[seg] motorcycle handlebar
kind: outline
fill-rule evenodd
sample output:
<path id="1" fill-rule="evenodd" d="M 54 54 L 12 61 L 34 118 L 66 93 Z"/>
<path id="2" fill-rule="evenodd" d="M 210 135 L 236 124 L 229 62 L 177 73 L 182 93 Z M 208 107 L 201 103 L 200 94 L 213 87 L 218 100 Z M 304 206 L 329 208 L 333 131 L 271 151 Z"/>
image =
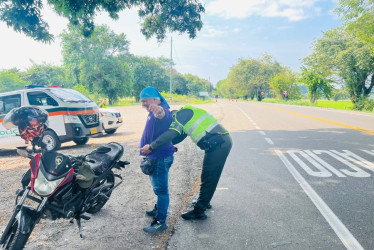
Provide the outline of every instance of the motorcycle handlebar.
<path id="1" fill-rule="evenodd" d="M 25 158 L 27 158 L 31 159 L 35 156 L 34 155 L 27 152 L 26 149 L 19 149 L 21 148 L 17 149 L 17 153 L 21 156 Z"/>

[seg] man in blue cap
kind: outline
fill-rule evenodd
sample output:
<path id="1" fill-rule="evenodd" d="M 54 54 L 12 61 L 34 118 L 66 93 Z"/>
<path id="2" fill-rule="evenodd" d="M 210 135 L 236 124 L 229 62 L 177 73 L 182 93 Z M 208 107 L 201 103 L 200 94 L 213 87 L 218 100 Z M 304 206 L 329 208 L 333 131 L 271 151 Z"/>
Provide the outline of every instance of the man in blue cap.
<path id="1" fill-rule="evenodd" d="M 155 150 L 148 154 L 147 157 L 156 160 L 155 169 L 150 176 L 150 180 L 153 187 L 154 192 L 157 197 L 157 203 L 154 209 L 146 212 L 147 215 L 153 217 L 154 219 L 150 226 L 144 228 L 144 231 L 151 233 L 162 231 L 167 229 L 166 221 L 169 202 L 168 179 L 168 173 L 174 159 L 173 156 L 175 149 L 171 142 L 170 142 Z M 155 87 L 145 87 L 140 94 L 140 99 L 143 108 L 144 108 L 149 112 L 144 130 L 140 142 L 140 148 L 147 144 L 149 144 L 165 131 L 167 131 L 172 121 L 172 116 L 167 102 Z M 142 151 L 140 155 L 144 155 Z"/>

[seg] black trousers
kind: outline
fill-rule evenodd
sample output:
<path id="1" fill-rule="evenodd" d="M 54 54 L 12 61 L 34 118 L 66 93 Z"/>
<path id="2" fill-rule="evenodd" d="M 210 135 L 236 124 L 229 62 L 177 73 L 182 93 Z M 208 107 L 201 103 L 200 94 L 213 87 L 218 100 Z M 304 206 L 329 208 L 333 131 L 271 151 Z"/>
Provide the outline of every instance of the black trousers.
<path id="1" fill-rule="evenodd" d="M 220 178 L 224 165 L 232 147 L 232 140 L 229 134 L 224 134 L 226 135 L 221 135 L 224 142 L 212 150 L 205 150 L 205 155 L 204 155 L 202 171 L 201 176 L 201 184 L 198 198 L 196 203 L 194 209 L 197 213 L 201 213 L 205 211 L 207 206 L 211 200 L 213 196 Z"/>

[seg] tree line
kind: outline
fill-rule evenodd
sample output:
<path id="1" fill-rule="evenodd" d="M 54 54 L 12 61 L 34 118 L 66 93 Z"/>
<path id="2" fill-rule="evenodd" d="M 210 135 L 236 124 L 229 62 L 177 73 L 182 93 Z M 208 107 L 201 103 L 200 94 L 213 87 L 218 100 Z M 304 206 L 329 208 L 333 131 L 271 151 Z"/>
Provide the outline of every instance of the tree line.
<path id="1" fill-rule="evenodd" d="M 322 37 L 314 41 L 312 45 L 312 53 L 303 59 L 300 73 L 295 73 L 289 68 L 280 64 L 269 55 L 264 55 L 259 58 L 239 59 L 237 64 L 232 66 L 226 79 L 217 83 L 217 94 L 230 98 L 256 98 L 260 101 L 265 97 L 274 97 L 282 99 L 301 99 L 301 86 L 306 86 L 311 103 L 315 103 L 321 97 L 329 99 L 334 96 L 336 99 L 344 97 L 350 98 L 356 109 L 360 110 L 364 109 L 372 111 L 374 107 L 374 100 L 368 98 L 373 94 L 374 78 L 374 1 L 340 0 L 335 12 L 340 15 L 343 21 L 343 26 L 324 32 Z"/>
<path id="2" fill-rule="evenodd" d="M 2 70 L 0 73 L 0 91 L 2 92 L 20 89 L 29 84 L 44 85 L 53 85 L 79 89 L 80 92 L 95 94 L 109 99 L 110 104 L 115 103 L 119 98 L 136 96 L 134 97 L 138 98 L 140 92 L 144 87 L 153 86 L 162 91 L 168 92 L 170 88 L 170 59 L 145 57 L 133 55 L 129 53 L 129 42 L 124 34 L 116 34 L 106 26 L 96 26 L 90 37 L 84 37 L 80 30 L 70 24 L 68 30 L 61 33 L 63 62 L 62 66 L 56 66 L 48 64 L 34 64 L 24 72 L 17 69 Z M 189 95 L 198 96 L 201 91 L 211 92 L 213 88 L 212 84 L 208 81 L 191 74 L 182 74 L 173 69 L 172 72 L 173 92 L 182 95 Z"/>

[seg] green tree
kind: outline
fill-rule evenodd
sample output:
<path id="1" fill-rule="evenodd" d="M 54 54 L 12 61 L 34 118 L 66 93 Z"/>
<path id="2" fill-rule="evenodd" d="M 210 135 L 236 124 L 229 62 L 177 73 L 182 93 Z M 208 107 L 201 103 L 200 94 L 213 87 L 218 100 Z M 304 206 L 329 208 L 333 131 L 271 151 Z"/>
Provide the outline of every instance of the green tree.
<path id="1" fill-rule="evenodd" d="M 225 80 L 218 81 L 217 84 L 216 88 L 217 90 L 217 94 L 221 97 L 230 98 L 234 98 L 235 96 L 235 89 L 234 91 L 232 84 L 231 86 L 226 78 Z"/>
<path id="2" fill-rule="evenodd" d="M 316 41 L 313 46 L 313 53 L 304 59 L 304 63 L 310 68 L 321 72 L 326 76 L 339 76 L 343 81 L 350 95 L 351 100 L 354 104 L 361 99 L 366 99 L 370 94 L 374 85 L 374 77 L 372 77 L 374 73 L 374 54 L 370 51 L 373 51 L 374 45 L 369 44 L 356 37 L 352 34 L 341 28 L 337 28 L 332 30 L 327 31 L 322 38 Z"/>
<path id="3" fill-rule="evenodd" d="M 355 33 L 355 35 L 367 42 L 373 44 L 374 42 L 374 0 L 368 0 L 364 1 L 360 0 L 340 0 L 338 6 L 334 11 L 339 14 L 342 18 L 348 30 Z"/>
<path id="4" fill-rule="evenodd" d="M 30 82 L 23 80 L 18 70 L 16 69 L 11 69 L 9 70 L 4 70 L 0 72 L 0 92 L 4 92 L 22 89 L 25 85 L 29 85 L 31 83 Z"/>
<path id="5" fill-rule="evenodd" d="M 183 75 L 175 71 L 174 70 L 172 77 L 172 84 L 173 92 L 180 95 L 187 95 L 188 93 L 188 89 L 187 85 L 188 83 L 187 81 Z"/>
<path id="6" fill-rule="evenodd" d="M 283 68 L 281 72 L 274 76 L 269 80 L 269 85 L 271 89 L 276 95 L 278 97 L 282 98 L 286 100 L 290 99 L 292 100 L 301 99 L 301 91 L 300 87 L 297 83 L 296 76 L 289 68 Z M 284 97 L 283 93 L 284 89 L 288 91 L 288 95 Z"/>
<path id="7" fill-rule="evenodd" d="M 210 92 L 213 90 L 213 86 L 212 85 L 208 80 L 200 78 L 198 76 L 190 74 L 185 74 L 184 76 L 187 82 L 188 95 L 192 95 L 198 97 L 200 92 Z"/>
<path id="8" fill-rule="evenodd" d="M 175 0 L 171 1 L 151 0 L 108 0 L 86 1 L 56 0 L 47 0 L 46 3 L 52 7 L 59 15 L 68 19 L 71 24 L 77 26 L 85 37 L 90 36 L 95 29 L 94 20 L 97 13 L 102 11 L 107 12 L 112 19 L 118 19 L 118 14 L 121 10 L 133 8 L 138 8 L 138 15 L 142 18 L 141 31 L 147 39 L 154 36 L 159 40 L 163 40 L 167 32 L 187 32 L 190 38 L 194 38 L 202 26 L 201 15 L 205 10 L 199 0 Z M 48 42 L 53 41 L 53 35 L 49 33 L 49 27 L 47 21 L 42 17 L 43 1 L 39 0 L 29 0 L 25 1 L 13 0 L 2 0 L 0 3 L 0 21 L 4 21 L 7 25 L 11 27 L 16 31 L 24 33 L 33 39 Z"/>
<path id="9" fill-rule="evenodd" d="M 334 101 L 342 100 L 346 100 L 349 99 L 349 93 L 345 90 L 347 89 L 334 89 L 333 92 L 333 97 Z"/>
<path id="10" fill-rule="evenodd" d="M 261 58 L 257 59 L 239 59 L 238 64 L 231 67 L 230 71 L 227 78 L 227 84 L 231 86 L 231 88 L 234 92 L 235 97 L 249 97 L 252 99 L 257 98 L 260 102 L 264 98 L 260 95 L 262 91 L 267 92 L 269 91 L 269 82 L 272 77 L 281 71 L 282 68 L 279 63 L 274 60 L 270 55 L 265 54 Z"/>
<path id="11" fill-rule="evenodd" d="M 322 74 L 324 73 L 311 69 L 304 67 L 303 66 L 301 76 L 298 80 L 306 85 L 308 89 L 308 93 L 310 100 L 311 103 L 315 103 L 321 96 L 324 96 L 329 99 L 331 97 L 332 93 L 332 87 L 329 83 L 329 80 Z"/>
<path id="12" fill-rule="evenodd" d="M 148 57 L 133 57 L 132 61 L 130 66 L 132 70 L 134 84 L 131 93 L 132 96 L 135 96 L 136 100 L 139 101 L 139 95 L 142 89 L 148 86 L 152 86 L 158 89 L 160 92 L 164 91 L 169 93 L 170 87 L 169 77 L 167 71 L 164 67 L 163 59 L 156 59 Z"/>
<path id="13" fill-rule="evenodd" d="M 107 57 L 109 58 L 104 58 L 98 62 L 92 70 L 84 70 L 82 76 L 83 82 L 87 82 L 92 84 L 91 88 L 95 93 L 99 93 L 109 98 L 109 104 L 111 105 L 117 101 L 120 97 L 129 96 L 132 88 L 132 74 L 129 67 L 127 63 L 125 63 L 118 57 Z"/>
<path id="14" fill-rule="evenodd" d="M 61 36 L 62 40 L 62 53 L 65 66 L 70 76 L 71 82 L 67 84 L 71 87 L 77 84 L 83 85 L 92 93 L 100 93 L 108 97 L 110 105 L 119 98 L 130 94 L 132 86 L 132 76 L 130 68 L 126 61 L 128 57 L 128 42 L 124 34 L 117 35 L 106 26 L 97 26 L 93 34 L 88 38 L 84 38 L 77 29 L 71 26 L 69 30 L 64 32 Z"/>
<path id="15" fill-rule="evenodd" d="M 27 71 L 22 73 L 22 78 L 27 81 L 31 82 L 31 84 L 42 85 L 49 85 L 64 86 L 66 79 L 66 73 L 64 68 L 59 66 L 54 66 L 49 64 L 45 64 L 39 65 L 33 64 Z"/>

